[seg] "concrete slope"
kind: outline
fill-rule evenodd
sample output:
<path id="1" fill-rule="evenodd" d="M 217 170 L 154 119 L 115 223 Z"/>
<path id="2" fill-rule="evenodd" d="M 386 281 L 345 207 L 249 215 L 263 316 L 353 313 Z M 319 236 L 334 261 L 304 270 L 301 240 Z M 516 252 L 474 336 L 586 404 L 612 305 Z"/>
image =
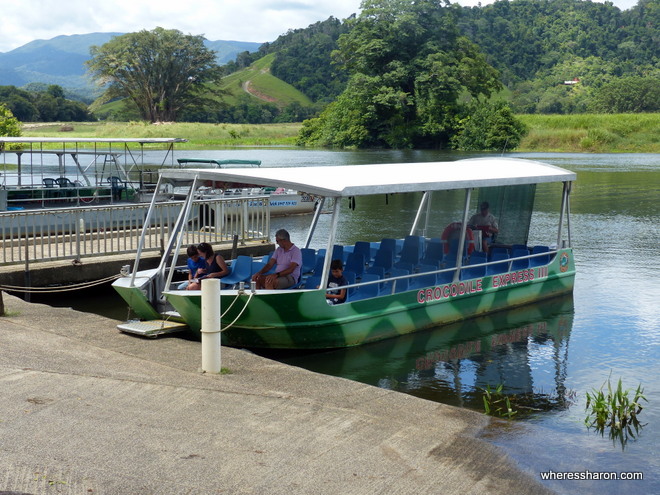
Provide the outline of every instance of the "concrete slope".
<path id="1" fill-rule="evenodd" d="M 319 494 L 548 493 L 536 480 L 518 470 L 503 453 L 477 436 L 491 421 L 484 415 L 333 377 L 328 377 L 261 358 L 241 349 L 222 348 L 223 364 L 232 374 L 216 375 L 200 373 L 201 343 L 176 337 L 147 340 L 119 333 L 113 320 L 71 310 L 32 304 L 4 295 L 9 316 L 0 318 L 0 491 L 37 494 L 196 494 L 229 493 L 273 494 L 310 493 Z"/>

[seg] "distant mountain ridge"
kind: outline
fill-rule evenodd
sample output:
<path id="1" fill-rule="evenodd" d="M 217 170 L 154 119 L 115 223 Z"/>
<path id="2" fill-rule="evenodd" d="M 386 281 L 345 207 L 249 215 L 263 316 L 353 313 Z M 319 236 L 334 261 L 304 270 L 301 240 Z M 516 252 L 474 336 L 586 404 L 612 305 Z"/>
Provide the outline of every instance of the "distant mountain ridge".
<path id="1" fill-rule="evenodd" d="M 93 91 L 93 84 L 86 76 L 85 62 L 90 58 L 89 48 L 94 45 L 102 45 L 115 37 L 126 33 L 108 32 L 58 36 L 49 40 L 35 40 L 8 52 L 0 53 L 0 85 L 13 85 L 19 87 L 35 82 L 50 84 L 57 84 L 67 89 Z M 216 52 L 218 64 L 222 65 L 236 58 L 239 53 L 247 51 L 256 51 L 262 43 L 222 40 L 212 41 L 206 40 L 205 45 Z"/>

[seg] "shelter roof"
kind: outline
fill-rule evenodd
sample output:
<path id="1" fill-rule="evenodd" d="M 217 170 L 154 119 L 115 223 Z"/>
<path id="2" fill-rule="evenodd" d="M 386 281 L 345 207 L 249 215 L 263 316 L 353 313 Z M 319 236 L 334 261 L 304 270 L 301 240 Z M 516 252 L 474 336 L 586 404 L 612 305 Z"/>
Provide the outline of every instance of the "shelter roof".
<path id="1" fill-rule="evenodd" d="M 261 186 L 284 187 L 312 194 L 330 197 L 342 197 L 409 192 L 458 189 L 553 182 L 573 181 L 577 177 L 574 172 L 541 162 L 514 158 L 494 157 L 442 162 L 398 163 L 364 165 L 252 168 L 196 169 L 164 169 L 160 171 L 164 179 L 191 180 L 195 177 L 205 180 Z"/>

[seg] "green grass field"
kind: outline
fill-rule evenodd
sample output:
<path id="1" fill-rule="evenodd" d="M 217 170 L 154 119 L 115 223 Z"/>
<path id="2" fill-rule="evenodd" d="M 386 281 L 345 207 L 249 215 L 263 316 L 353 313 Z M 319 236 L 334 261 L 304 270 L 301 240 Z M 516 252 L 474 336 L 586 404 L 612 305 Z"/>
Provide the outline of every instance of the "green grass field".
<path id="1" fill-rule="evenodd" d="M 528 126 L 528 133 L 521 143 L 518 151 L 594 152 L 636 152 L 655 153 L 660 152 L 660 114 L 579 114 L 575 115 L 520 115 L 521 120 Z"/>
<path id="2" fill-rule="evenodd" d="M 621 152 L 660 153 L 660 114 L 620 114 L 616 115 L 520 115 L 530 131 L 516 151 L 563 152 L 588 152 L 611 153 Z M 74 131 L 61 132 L 62 123 L 24 125 L 23 136 L 40 137 L 89 137 L 110 138 L 175 137 L 188 139 L 189 143 L 176 146 L 182 148 L 245 146 L 294 145 L 301 123 L 269 124 L 217 124 L 179 123 L 155 125 L 143 122 L 125 123 L 70 123 Z"/>

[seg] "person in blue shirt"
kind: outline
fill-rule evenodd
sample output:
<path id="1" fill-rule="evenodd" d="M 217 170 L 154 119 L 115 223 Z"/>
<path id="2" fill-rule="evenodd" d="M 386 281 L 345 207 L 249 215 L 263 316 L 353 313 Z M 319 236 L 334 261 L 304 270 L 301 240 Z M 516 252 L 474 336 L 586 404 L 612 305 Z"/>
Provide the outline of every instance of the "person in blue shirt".
<path id="1" fill-rule="evenodd" d="M 201 290 L 201 279 L 212 278 L 221 278 L 229 275 L 230 271 L 222 255 L 213 251 L 213 247 L 209 243 L 203 242 L 197 246 L 198 255 L 205 260 L 205 266 L 202 268 L 198 268 L 196 276 L 192 279 L 187 288 L 187 290 Z"/>
<path id="2" fill-rule="evenodd" d="M 182 282 L 178 287 L 179 290 L 186 290 L 192 282 L 198 275 L 198 269 L 205 269 L 207 265 L 204 257 L 199 254 L 198 250 L 196 245 L 190 245 L 187 249 L 187 257 L 188 255 L 187 265 L 189 270 L 188 281 Z"/>
<path id="3" fill-rule="evenodd" d="M 331 262 L 330 268 L 331 272 L 329 277 L 327 287 L 330 288 L 336 288 L 336 290 L 328 291 L 326 293 L 326 302 L 331 305 L 340 304 L 346 301 L 347 290 L 343 286 L 348 285 L 348 281 L 343 275 L 343 265 L 342 260 L 336 259 Z"/>

